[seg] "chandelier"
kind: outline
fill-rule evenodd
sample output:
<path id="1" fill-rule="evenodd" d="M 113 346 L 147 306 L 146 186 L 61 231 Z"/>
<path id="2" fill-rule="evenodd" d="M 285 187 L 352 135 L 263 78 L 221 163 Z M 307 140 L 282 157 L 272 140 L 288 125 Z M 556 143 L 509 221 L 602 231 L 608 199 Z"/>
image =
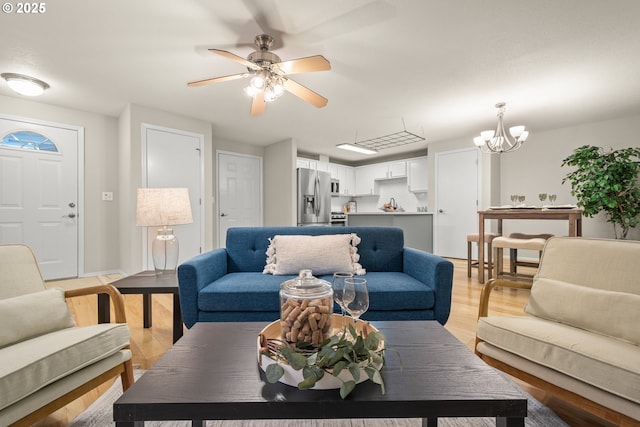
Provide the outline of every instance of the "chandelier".
<path id="1" fill-rule="evenodd" d="M 260 92 L 262 92 L 264 96 L 264 100 L 267 102 L 272 102 L 281 96 L 285 91 L 285 82 L 286 78 L 279 74 L 270 71 L 270 70 L 263 69 L 254 72 L 249 84 L 244 90 L 248 96 L 253 97 Z"/>
<path id="2" fill-rule="evenodd" d="M 509 132 L 512 138 L 505 131 L 503 119 L 506 103 L 500 102 L 495 105 L 498 110 L 498 120 L 497 127 L 495 131 L 490 130 L 481 132 L 480 136 L 475 137 L 473 140 L 476 146 L 480 148 L 485 147 L 492 152 L 498 153 L 514 151 L 521 147 L 528 137 L 529 132 L 525 130 L 525 126 L 520 125 L 509 128 Z"/>

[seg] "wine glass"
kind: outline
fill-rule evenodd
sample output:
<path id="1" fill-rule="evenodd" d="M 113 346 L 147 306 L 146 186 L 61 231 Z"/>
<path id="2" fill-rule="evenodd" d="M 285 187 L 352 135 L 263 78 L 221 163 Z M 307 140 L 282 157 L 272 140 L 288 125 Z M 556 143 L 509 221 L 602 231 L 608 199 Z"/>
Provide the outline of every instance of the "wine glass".
<path id="1" fill-rule="evenodd" d="M 353 290 L 354 294 L 354 298 L 349 303 L 345 304 L 345 309 L 354 320 L 354 324 L 358 321 L 359 317 L 368 310 L 369 304 L 369 297 L 366 278 L 352 277 L 344 279 L 345 290 L 349 289 L 349 291 Z"/>
<path id="2" fill-rule="evenodd" d="M 554 205 L 554 204 L 556 200 L 557 195 L 555 194 L 549 194 L 549 199 L 552 205 Z"/>
<path id="3" fill-rule="evenodd" d="M 335 272 L 333 275 L 333 282 L 332 284 L 334 301 L 338 304 L 341 310 L 342 319 L 344 318 L 345 310 L 345 305 L 352 301 L 354 297 L 354 291 L 353 287 L 345 288 L 345 279 L 353 277 L 353 273 L 349 272 Z"/>
<path id="4" fill-rule="evenodd" d="M 520 195 L 518 196 L 518 200 L 522 205 L 524 201 L 525 201 L 526 197 L 525 195 L 524 195 Z"/>
<path id="5" fill-rule="evenodd" d="M 513 193 L 510 197 L 511 202 L 512 200 L 513 206 L 515 206 L 517 201 L 518 201 L 518 195 L 514 194 Z"/>
<path id="6" fill-rule="evenodd" d="M 544 202 L 547 198 L 547 193 L 540 193 L 538 196 L 540 201 L 542 202 L 542 206 L 544 206 Z"/>

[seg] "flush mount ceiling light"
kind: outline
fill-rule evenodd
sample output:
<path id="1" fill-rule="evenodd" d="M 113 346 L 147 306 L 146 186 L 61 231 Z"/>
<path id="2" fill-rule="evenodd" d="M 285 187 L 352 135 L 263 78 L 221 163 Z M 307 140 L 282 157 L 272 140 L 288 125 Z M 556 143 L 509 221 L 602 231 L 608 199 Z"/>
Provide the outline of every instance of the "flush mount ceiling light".
<path id="1" fill-rule="evenodd" d="M 1 77 L 6 80 L 9 87 L 17 93 L 27 96 L 38 96 L 43 94 L 45 90 L 49 88 L 49 85 L 43 81 L 29 76 L 13 73 L 2 73 Z"/>
<path id="2" fill-rule="evenodd" d="M 338 148 L 351 151 L 357 152 L 363 154 L 371 155 L 377 153 L 377 151 L 370 149 L 358 146 L 353 144 L 344 143 L 336 146 Z"/>
<path id="3" fill-rule="evenodd" d="M 509 138 L 509 136 L 505 131 L 503 119 L 506 103 L 500 102 L 494 106 L 499 110 L 497 115 L 498 119 L 497 127 L 495 131 L 485 131 L 481 132 L 480 136 L 475 137 L 473 141 L 479 148 L 486 147 L 489 151 L 497 153 L 515 151 L 521 147 L 528 137 L 529 132 L 525 130 L 525 126 L 520 125 L 509 128 L 509 132 L 513 139 Z"/>

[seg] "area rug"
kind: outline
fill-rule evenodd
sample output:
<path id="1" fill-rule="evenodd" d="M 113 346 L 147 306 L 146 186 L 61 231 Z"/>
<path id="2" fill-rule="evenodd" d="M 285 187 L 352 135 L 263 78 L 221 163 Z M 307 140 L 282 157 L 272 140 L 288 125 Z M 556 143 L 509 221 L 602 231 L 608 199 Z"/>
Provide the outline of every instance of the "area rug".
<path id="1" fill-rule="evenodd" d="M 318 427 L 418 427 L 422 426 L 422 419 L 360 419 L 308 420 L 257 420 L 235 421 L 207 421 L 206 427 L 297 427 L 301 426 Z M 114 384 L 91 405 L 71 422 L 67 427 L 105 427 L 114 426 L 112 415 L 113 403 L 123 394 L 119 377 Z M 551 410 L 523 391 L 528 399 L 528 416 L 525 420 L 525 427 L 555 427 L 568 426 Z M 494 427 L 496 423 L 494 418 L 438 418 L 438 427 Z M 150 421 L 145 423 L 145 427 L 191 427 L 191 421 Z M 136 370 L 135 377 L 137 378 L 144 372 Z"/>

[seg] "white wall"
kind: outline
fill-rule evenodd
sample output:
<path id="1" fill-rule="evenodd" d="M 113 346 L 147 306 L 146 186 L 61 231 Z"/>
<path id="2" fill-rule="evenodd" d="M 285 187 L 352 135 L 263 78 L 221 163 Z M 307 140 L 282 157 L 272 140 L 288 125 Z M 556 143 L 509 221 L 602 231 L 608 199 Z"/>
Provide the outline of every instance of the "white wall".
<path id="1" fill-rule="evenodd" d="M 264 222 L 265 226 L 295 226 L 297 221 L 296 204 L 297 193 L 296 170 L 296 162 L 297 146 L 293 140 L 286 140 L 265 147 L 264 168 L 265 177 L 264 182 L 264 209 L 265 215 Z"/>

